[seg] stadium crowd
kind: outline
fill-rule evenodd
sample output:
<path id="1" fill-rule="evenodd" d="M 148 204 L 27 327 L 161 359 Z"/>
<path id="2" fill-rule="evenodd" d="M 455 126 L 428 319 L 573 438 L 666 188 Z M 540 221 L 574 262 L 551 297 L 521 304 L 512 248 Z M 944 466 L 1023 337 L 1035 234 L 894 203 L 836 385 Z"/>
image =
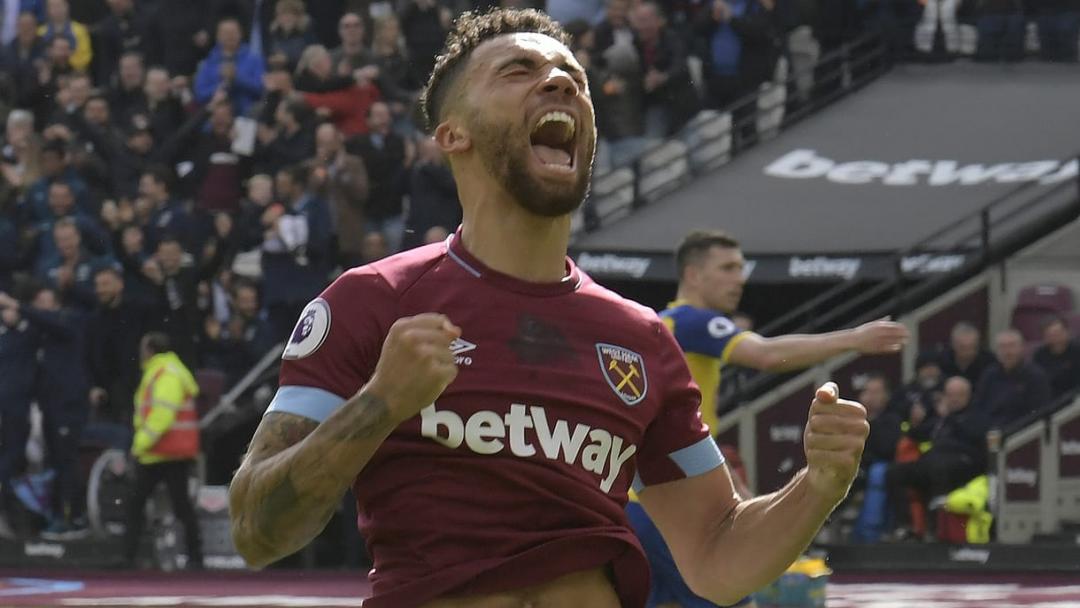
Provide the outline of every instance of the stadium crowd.
<path id="1" fill-rule="evenodd" d="M 70 467 L 70 448 L 87 436 L 125 448 L 130 444 L 134 392 L 139 383 L 139 342 L 148 332 L 162 331 L 188 369 L 217 368 L 233 383 L 291 330 L 300 309 L 342 270 L 419 244 L 444 240 L 461 219 L 455 184 L 438 148 L 420 132 L 416 101 L 455 13 L 500 3 L 476 1 L 126 0 L 5 0 L 0 3 L 0 113 L 5 126 L 0 143 L 0 368 L 0 486 L 5 504 L 13 502 L 13 481 L 26 471 L 24 453 L 32 401 L 43 410 L 50 468 Z M 709 0 L 654 3 L 631 0 L 552 0 L 538 3 L 504 0 L 501 5 L 544 7 L 572 33 L 575 53 L 589 72 L 607 164 L 630 160 L 651 139 L 671 135 L 701 108 L 721 108 L 774 79 L 780 62 L 813 67 L 816 58 L 872 27 L 880 29 L 914 47 L 917 27 L 940 23 L 948 43 L 957 3 L 930 0 L 866 3 L 781 0 Z M 1017 2 L 982 0 L 962 4 L 958 18 L 978 24 L 985 45 L 1014 34 L 1014 19 L 1039 19 L 1047 58 L 1076 60 L 1076 16 L 1069 3 L 1030 0 L 1026 18 Z M 86 524 L 76 500 L 63 511 L 48 509 L 54 534 L 82 531 Z M 926 404 L 921 429 L 934 420 L 934 407 Z"/>

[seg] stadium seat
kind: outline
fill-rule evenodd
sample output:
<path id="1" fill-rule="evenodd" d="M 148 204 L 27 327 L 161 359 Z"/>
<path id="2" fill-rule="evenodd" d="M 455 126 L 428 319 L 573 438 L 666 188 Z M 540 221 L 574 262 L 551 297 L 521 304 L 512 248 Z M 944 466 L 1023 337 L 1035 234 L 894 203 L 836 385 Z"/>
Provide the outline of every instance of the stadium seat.
<path id="1" fill-rule="evenodd" d="M 195 370 L 193 374 L 199 386 L 200 393 L 196 400 L 197 411 L 200 418 L 206 415 L 219 401 L 226 388 L 226 376 L 224 372 L 216 369 L 203 368 Z"/>
<path id="2" fill-rule="evenodd" d="M 1013 311 L 1011 323 L 1011 327 L 1017 329 L 1022 335 L 1026 343 L 1036 343 L 1041 341 L 1042 337 L 1042 324 L 1047 316 L 1053 312 L 1039 309 L 1026 309 L 1018 308 Z"/>
<path id="3" fill-rule="evenodd" d="M 1073 311 L 1073 295 L 1070 289 L 1064 285 L 1046 284 L 1032 285 L 1022 288 L 1018 296 L 1016 309 L 1031 309 L 1049 312 L 1067 313 Z"/>

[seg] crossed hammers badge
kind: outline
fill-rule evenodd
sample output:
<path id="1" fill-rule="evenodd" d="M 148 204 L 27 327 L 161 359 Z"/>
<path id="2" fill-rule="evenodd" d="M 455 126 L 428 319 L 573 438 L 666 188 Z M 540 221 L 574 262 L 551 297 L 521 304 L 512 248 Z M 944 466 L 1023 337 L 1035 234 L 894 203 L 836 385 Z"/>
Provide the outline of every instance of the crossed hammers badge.
<path id="1" fill-rule="evenodd" d="M 607 382 L 614 392 L 628 405 L 635 405 L 643 399 L 647 391 L 647 378 L 645 374 L 644 361 L 640 354 L 623 347 L 598 342 L 596 346 L 601 368 Z"/>

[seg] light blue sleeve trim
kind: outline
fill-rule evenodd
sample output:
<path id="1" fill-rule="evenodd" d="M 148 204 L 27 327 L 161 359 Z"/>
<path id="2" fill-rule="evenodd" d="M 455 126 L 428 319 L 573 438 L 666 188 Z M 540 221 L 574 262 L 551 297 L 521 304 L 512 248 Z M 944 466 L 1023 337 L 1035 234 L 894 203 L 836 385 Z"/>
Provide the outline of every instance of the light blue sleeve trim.
<path id="1" fill-rule="evenodd" d="M 302 416 L 321 423 L 346 401 L 342 398 L 331 392 L 319 388 L 303 386 L 281 386 L 265 413 L 280 412 Z"/>
<path id="2" fill-rule="evenodd" d="M 722 465 L 726 461 L 712 437 L 707 436 L 696 443 L 671 453 L 669 457 L 680 467 L 686 477 L 694 477 L 708 472 Z"/>

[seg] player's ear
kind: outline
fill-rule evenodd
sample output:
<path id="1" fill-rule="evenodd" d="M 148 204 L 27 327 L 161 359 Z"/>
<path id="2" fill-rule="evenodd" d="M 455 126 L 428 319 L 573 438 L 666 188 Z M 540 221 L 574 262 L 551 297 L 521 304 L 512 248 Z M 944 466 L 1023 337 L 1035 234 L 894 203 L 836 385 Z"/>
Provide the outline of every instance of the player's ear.
<path id="1" fill-rule="evenodd" d="M 465 152 L 471 148 L 471 137 L 468 132 L 460 122 L 450 119 L 439 124 L 436 128 L 434 134 L 434 138 L 443 153 L 448 155 Z"/>

